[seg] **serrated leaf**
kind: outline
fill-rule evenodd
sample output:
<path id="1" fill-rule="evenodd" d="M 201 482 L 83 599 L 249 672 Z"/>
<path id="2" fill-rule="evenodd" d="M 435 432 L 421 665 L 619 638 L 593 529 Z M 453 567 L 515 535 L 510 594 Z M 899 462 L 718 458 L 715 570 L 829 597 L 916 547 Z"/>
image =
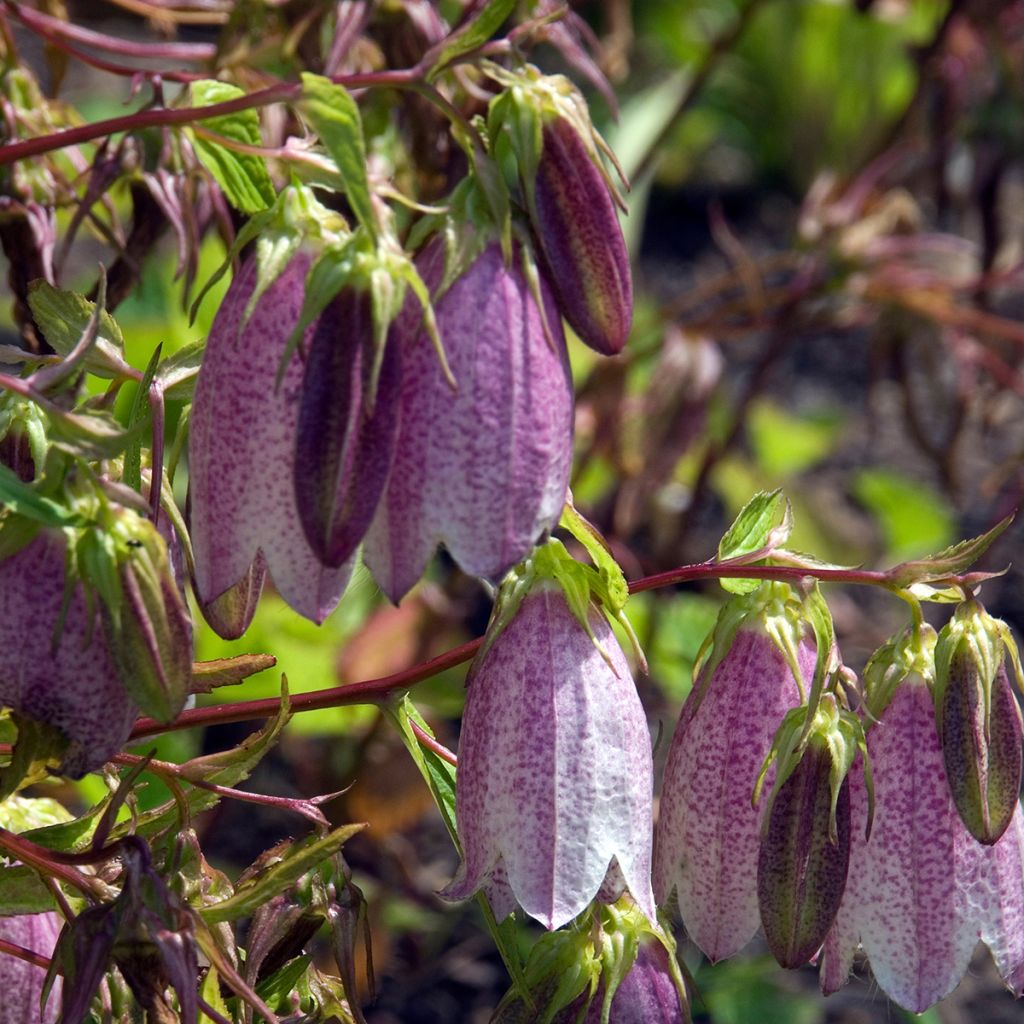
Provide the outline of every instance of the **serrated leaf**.
<path id="1" fill-rule="evenodd" d="M 777 532 L 774 526 L 785 501 L 781 488 L 770 492 L 760 492 L 754 495 L 743 508 L 720 542 L 718 550 L 718 561 L 730 561 L 762 550 L 766 556 L 771 542 L 778 544 L 785 543 L 791 527 L 789 508 L 785 506 L 782 526 Z M 723 589 L 730 593 L 740 595 L 752 593 L 762 581 L 754 579 L 732 579 L 724 578 L 719 581 Z"/>
<path id="2" fill-rule="evenodd" d="M 459 57 L 476 49 L 488 41 L 507 19 L 515 6 L 516 0 L 489 0 L 476 16 L 460 29 L 449 36 L 436 56 L 432 67 L 428 74 L 428 81 L 434 80 L 445 68 Z"/>
<path id="3" fill-rule="evenodd" d="M 95 304 L 80 294 L 56 288 L 42 279 L 36 279 L 28 286 L 28 301 L 34 320 L 42 330 L 48 342 L 59 355 L 66 356 L 73 350 L 86 328 L 95 309 Z M 104 310 L 100 315 L 96 341 L 84 361 L 85 368 L 96 376 L 106 378 L 118 378 L 133 372 L 124 357 L 124 340 L 117 322 Z"/>
<path id="4" fill-rule="evenodd" d="M 304 874 L 338 851 L 349 838 L 366 827 L 364 823 L 354 823 L 339 827 L 325 836 L 317 838 L 310 837 L 295 844 L 284 858 L 238 887 L 232 896 L 218 903 L 202 908 L 199 912 L 208 926 L 250 915 L 257 908 L 288 889 Z"/>
<path id="5" fill-rule="evenodd" d="M 215 688 L 223 686 L 234 685 L 253 675 L 273 667 L 277 664 L 277 658 L 271 655 L 257 653 L 193 663 L 189 694 L 208 693 Z"/>
<path id="6" fill-rule="evenodd" d="M 53 894 L 34 869 L 25 866 L 18 865 L 11 867 L 0 867 L 0 917 L 40 913 L 57 910 Z"/>
<path id="7" fill-rule="evenodd" d="M 1015 514 L 1010 514 L 982 535 L 959 542 L 925 558 L 903 562 L 889 570 L 887 575 L 895 586 L 907 588 L 917 584 L 936 582 L 964 572 L 979 558 L 1013 521 Z"/>
<path id="8" fill-rule="evenodd" d="M 628 584 L 620 566 L 614 558 L 605 540 L 593 525 L 576 510 L 570 498 L 565 504 L 559 525 L 567 530 L 584 546 L 594 563 L 606 587 L 611 604 L 611 610 L 614 614 L 624 608 L 629 595 Z"/>
<path id="9" fill-rule="evenodd" d="M 5 465 L 0 464 L 0 506 L 46 526 L 57 527 L 80 525 L 82 521 L 80 516 L 74 514 L 55 502 L 37 493 L 32 486 L 22 481 L 19 476 Z"/>
<path id="10" fill-rule="evenodd" d="M 232 150 L 198 133 L 192 133 L 193 145 L 200 160 L 217 182 L 230 202 L 243 213 L 254 214 L 264 210 L 273 204 L 276 193 L 263 157 Z M 203 120 L 199 124 L 220 136 L 251 146 L 262 146 L 258 113 L 254 108 Z M 192 106 L 199 107 L 211 105 L 244 96 L 244 90 L 228 83 L 211 80 L 205 80 L 191 83 Z"/>
<path id="11" fill-rule="evenodd" d="M 180 400 L 187 401 L 191 400 L 205 349 L 205 341 L 199 341 L 187 345 L 162 361 L 156 369 L 155 379 L 159 382 L 166 400 L 171 401 Z"/>
<path id="12" fill-rule="evenodd" d="M 784 501 L 781 488 L 770 492 L 760 492 L 754 495 L 743 508 L 720 542 L 718 549 L 718 561 L 724 561 L 734 559 L 764 547 Z"/>
<path id="13" fill-rule="evenodd" d="M 221 994 L 219 975 L 214 965 L 209 966 L 199 990 L 199 996 L 211 1009 L 227 1020 L 231 1020 L 232 1016 Z M 201 1010 L 198 1016 L 199 1024 L 214 1024 L 214 1020 Z"/>
<path id="14" fill-rule="evenodd" d="M 378 227 L 367 176 L 365 146 L 361 118 L 358 107 L 347 90 L 324 77 L 305 72 L 302 74 L 303 92 L 298 106 L 302 115 L 311 125 L 334 160 L 345 183 L 346 195 L 352 208 L 360 222 L 372 236 L 376 237 Z"/>

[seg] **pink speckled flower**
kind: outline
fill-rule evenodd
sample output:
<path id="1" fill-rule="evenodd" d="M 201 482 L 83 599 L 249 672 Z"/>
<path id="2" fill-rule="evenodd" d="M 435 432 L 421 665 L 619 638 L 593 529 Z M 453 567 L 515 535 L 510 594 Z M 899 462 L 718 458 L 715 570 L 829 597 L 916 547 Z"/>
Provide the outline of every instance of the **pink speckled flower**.
<path id="1" fill-rule="evenodd" d="M 738 628 L 701 698 L 700 679 L 683 708 L 666 764 L 654 852 L 654 888 L 659 904 L 676 891 L 679 909 L 688 934 L 713 962 L 734 955 L 748 943 L 759 927 L 757 872 L 763 800 L 757 809 L 751 806 L 751 792 L 784 713 L 799 702 L 800 693 L 787 659 L 765 632 L 752 623 Z M 797 654 L 803 678 L 810 680 L 815 662 L 814 646 L 801 641 Z M 774 779 L 766 779 L 766 793 Z"/>
<path id="2" fill-rule="evenodd" d="M 420 325 L 421 315 L 403 318 L 402 385 L 399 439 L 388 485 L 365 543 L 365 560 L 383 591 L 396 602 L 417 582 L 438 543 L 443 543 L 464 572 L 496 581 L 527 555 L 544 532 L 556 525 L 565 499 L 572 454 L 573 393 L 559 315 L 546 285 L 541 282 L 552 339 L 545 336 L 541 315 L 516 256 L 506 267 L 499 244 L 493 242 L 437 302 L 436 316 L 445 351 L 458 386 L 454 391 L 443 375 L 438 356 Z M 432 288 L 439 282 L 442 266 L 440 244 L 433 243 L 419 262 L 424 279 Z"/>
<path id="3" fill-rule="evenodd" d="M 69 740 L 61 766 L 62 773 L 76 777 L 99 767 L 124 745 L 139 709 L 126 693 L 105 636 L 100 608 L 95 598 L 87 602 L 82 582 L 74 584 L 57 644 L 53 636 L 61 615 L 65 591 L 66 542 L 62 532 L 42 530 L 25 546 L 0 562 L 0 704 L 60 730 Z"/>
<path id="4" fill-rule="evenodd" d="M 858 942 L 863 946 L 878 984 L 896 1003 L 913 1012 L 922 1012 L 954 989 L 966 970 L 979 939 L 989 946 L 1002 976 L 1017 995 L 1024 989 L 1024 822 L 1019 805 L 1006 832 L 993 846 L 984 846 L 971 836 L 958 814 L 947 783 L 942 749 L 937 735 L 932 694 L 921 676 L 909 675 L 900 685 L 866 739 L 874 778 L 875 806 L 871 840 L 865 840 L 867 798 L 860 761 L 851 770 L 851 860 L 843 901 L 825 945 L 821 980 L 822 990 L 829 994 L 845 984 Z"/>
<path id="5" fill-rule="evenodd" d="M 196 589 L 201 606 L 211 604 L 241 583 L 247 597 L 235 601 L 242 613 L 255 609 L 251 596 L 254 563 L 264 560 L 279 593 L 299 614 L 321 623 L 339 601 L 349 578 L 350 563 L 331 570 L 320 563 L 303 532 L 294 485 L 298 417 L 304 365 L 297 353 L 290 361 L 279 389 L 275 385 L 279 364 L 302 307 L 309 255 L 298 255 L 260 297 L 249 322 L 239 331 L 243 313 L 256 283 L 256 262 L 247 263 L 233 282 L 214 320 L 196 387 L 190 426 L 190 528 L 195 557 Z M 215 626 L 225 619 L 236 634 L 247 625 L 223 609 L 213 617 Z M 316 327 L 311 325 L 304 340 L 309 345 Z"/>
<path id="6" fill-rule="evenodd" d="M 59 976 L 55 981 L 44 1010 L 40 1009 L 40 1000 L 46 973 L 45 969 L 0 951 L 0 1024 L 55 1024 L 60 1015 L 61 980 Z M 0 918 L 0 938 L 47 957 L 52 956 L 63 922 L 55 912 Z"/>
<path id="7" fill-rule="evenodd" d="M 518 905 L 548 928 L 558 928 L 581 913 L 600 891 L 602 900 L 614 900 L 625 886 L 648 919 L 656 917 L 650 883 L 652 796 L 652 762 L 649 730 L 628 664 L 604 616 L 591 606 L 588 623 L 609 659 L 608 663 L 569 606 L 559 585 L 541 581 L 525 597 L 517 612 L 471 669 L 460 744 L 457 784 L 457 822 L 464 855 L 457 876 L 442 895 L 461 900 L 484 888 L 500 921 Z"/>

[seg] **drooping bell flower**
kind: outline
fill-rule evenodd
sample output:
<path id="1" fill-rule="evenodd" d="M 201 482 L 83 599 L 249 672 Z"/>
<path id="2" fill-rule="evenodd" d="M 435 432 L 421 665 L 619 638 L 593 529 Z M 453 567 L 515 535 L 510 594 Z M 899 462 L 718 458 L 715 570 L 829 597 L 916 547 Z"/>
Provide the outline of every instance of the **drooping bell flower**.
<path id="1" fill-rule="evenodd" d="M 534 582 L 509 621 L 492 637 L 471 667 L 459 752 L 456 813 L 463 858 L 456 877 L 442 895 L 461 900 L 484 888 L 500 921 L 518 905 L 551 930 L 577 917 L 596 896 L 609 903 L 626 887 L 640 909 L 653 921 L 655 912 L 650 882 L 652 794 L 652 761 L 649 728 L 627 662 L 604 615 L 592 604 L 586 606 L 585 623 L 573 612 L 560 585 L 546 578 Z"/>
<path id="2" fill-rule="evenodd" d="M 1022 731 L 1021 712 L 1012 691 L 1006 669 L 1006 645 L 1013 642 L 1005 623 L 992 618 L 975 599 L 962 603 L 940 633 L 936 647 L 936 713 L 947 779 L 959 814 L 972 835 L 981 842 L 992 844 L 1006 831 L 1019 799 L 1022 774 Z"/>
<path id="3" fill-rule="evenodd" d="M 46 968 L 19 958 L 0 949 L 0 1024 L 56 1024 L 60 1014 L 61 983 L 59 977 L 48 995 L 45 1007 L 41 1006 L 41 997 L 47 972 Z M 52 955 L 64 921 L 54 912 L 0 918 L 0 938 L 48 958 Z"/>
<path id="4" fill-rule="evenodd" d="M 403 317 L 393 328 L 402 343 L 402 386 L 399 437 L 388 485 L 365 543 L 364 557 L 380 587 L 396 602 L 416 583 L 438 544 L 442 542 L 463 571 L 495 582 L 529 553 L 542 535 L 556 524 L 565 499 L 572 454 L 573 393 L 559 317 L 546 285 L 540 282 L 550 332 L 545 332 L 542 315 L 516 255 L 507 267 L 499 243 L 491 243 L 435 304 L 437 324 L 457 387 L 453 390 L 418 314 Z M 441 245 L 433 243 L 418 263 L 426 283 L 436 288 L 442 273 Z"/>
<path id="5" fill-rule="evenodd" d="M 297 353 L 291 358 L 277 387 L 278 368 L 302 309 L 309 254 L 300 251 L 261 295 L 250 318 L 243 324 L 245 310 L 257 282 L 257 266 L 253 259 L 244 265 L 227 292 L 211 328 L 192 406 L 189 447 L 191 535 L 195 558 L 196 589 L 200 605 L 208 605 L 240 585 L 245 593 L 226 610 L 236 613 L 252 609 L 253 564 L 262 559 L 283 599 L 302 615 L 319 623 L 334 609 L 349 579 L 350 564 L 330 569 L 321 564 L 304 534 L 295 493 L 294 479 L 299 401 L 305 366 Z M 224 618 L 238 634 L 238 614 L 215 614 L 214 625 Z M 303 336 L 308 347 L 315 327 Z"/>
<path id="6" fill-rule="evenodd" d="M 1024 823 L 1018 806 L 1005 833 L 994 845 L 984 846 L 972 837 L 959 816 L 947 782 L 943 752 L 937 734 L 931 688 L 934 633 L 924 626 L 919 635 L 893 641 L 877 653 L 865 674 L 870 712 L 877 719 L 866 735 L 874 786 L 874 814 L 870 838 L 866 838 L 868 799 L 860 759 L 850 773 L 851 809 L 851 848 L 849 872 L 842 904 L 825 944 L 820 980 L 827 995 L 846 983 L 858 944 L 862 945 L 879 986 L 896 1003 L 914 1013 L 922 1012 L 952 991 L 966 971 L 979 939 L 988 944 L 1006 983 L 1019 994 L 1024 984 Z M 881 698 L 872 693 L 873 680 L 883 692 Z"/>
<path id="7" fill-rule="evenodd" d="M 100 607 L 94 595 L 88 600 L 82 580 L 74 581 L 62 619 L 66 580 L 66 540 L 62 532 L 41 529 L 28 543 L 0 562 L 0 705 L 60 730 L 68 742 L 60 764 L 61 773 L 77 777 L 100 766 L 122 747 L 140 710 L 137 704 L 127 693 L 105 634 Z"/>
<path id="8" fill-rule="evenodd" d="M 668 755 L 660 803 L 654 855 L 654 890 L 659 903 L 666 901 L 675 889 L 680 914 L 690 937 L 713 962 L 733 955 L 751 940 L 759 926 L 757 871 L 764 801 L 752 807 L 753 790 L 775 734 L 786 713 L 800 701 L 802 681 L 812 679 L 816 660 L 814 644 L 804 638 L 799 606 L 784 585 L 764 585 L 751 595 L 734 598 L 722 609 L 710 653 L 683 708 Z M 770 789 L 774 778 L 774 767 L 764 780 Z"/>

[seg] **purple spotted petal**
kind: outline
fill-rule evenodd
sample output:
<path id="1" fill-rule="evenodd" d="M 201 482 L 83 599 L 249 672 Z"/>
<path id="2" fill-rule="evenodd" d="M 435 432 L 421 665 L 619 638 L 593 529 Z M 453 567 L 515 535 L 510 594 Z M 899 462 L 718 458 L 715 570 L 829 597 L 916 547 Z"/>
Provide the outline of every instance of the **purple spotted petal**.
<path id="1" fill-rule="evenodd" d="M 0 1024 L 55 1024 L 60 1015 L 61 980 L 58 976 L 50 993 L 44 1012 L 40 1014 L 40 1001 L 46 970 L 0 951 Z M 0 938 L 46 957 L 52 956 L 63 922 L 55 912 L 0 918 Z"/>
<path id="2" fill-rule="evenodd" d="M 102 765 L 125 744 L 139 709 L 124 690 L 106 642 L 98 608 L 88 613 L 82 585 L 77 583 L 70 599 L 58 647 L 52 648 L 54 629 L 60 616 L 65 586 L 65 541 L 61 533 L 42 531 L 27 545 L 0 563 L 0 704 L 60 729 L 70 741 L 60 770 L 75 778 Z"/>
<path id="3" fill-rule="evenodd" d="M 436 312 L 443 343 L 459 387 L 454 392 L 442 375 L 437 356 L 424 332 L 406 330 L 399 439 L 388 487 L 365 543 L 365 560 L 383 590 L 396 602 L 417 582 L 438 543 L 444 543 L 459 566 L 468 573 L 496 581 L 531 551 L 538 538 L 556 523 L 563 506 L 571 463 L 573 396 L 560 322 L 552 301 L 546 303 L 555 346 L 545 337 L 539 311 L 517 262 L 506 269 L 498 244 L 492 244 L 438 302 Z M 433 285 L 440 268 L 435 246 L 422 262 L 425 278 Z"/>
<path id="4" fill-rule="evenodd" d="M 237 329 L 257 275 L 254 261 L 245 265 L 227 293 L 211 329 L 192 407 L 190 434 L 191 533 L 196 562 L 196 587 L 201 605 L 209 604 L 244 578 L 261 552 L 279 593 L 298 613 L 320 623 L 336 605 L 349 579 L 350 565 L 328 570 L 320 564 L 306 540 L 300 524 L 293 483 L 299 393 L 304 369 L 298 354 L 291 360 L 279 390 L 274 388 L 278 365 L 301 309 L 308 256 L 294 258 L 258 302 L 252 317 L 240 333 Z"/>
<path id="5" fill-rule="evenodd" d="M 549 928 L 558 928 L 581 913 L 598 893 L 608 873 L 617 865 L 624 883 L 644 913 L 655 920 L 650 878 L 652 759 L 646 718 L 625 659 L 605 618 L 594 610 L 589 622 L 615 668 L 614 673 L 568 607 L 561 589 L 546 583 L 532 591 L 471 674 L 460 742 L 456 816 L 465 859 L 444 896 L 462 900 L 484 886 L 499 896 L 498 917 L 509 911 L 506 888 L 525 911 Z"/>
<path id="6" fill-rule="evenodd" d="M 985 899 L 979 901 L 981 939 L 989 946 L 1001 976 L 1016 996 L 1020 997 L 1024 991 L 1024 812 L 1018 803 L 1008 829 L 994 846 L 984 848 L 981 853 L 985 868 Z"/>
<path id="7" fill-rule="evenodd" d="M 761 631 L 740 628 L 698 707 L 693 695 L 684 706 L 668 756 L 659 811 L 654 860 L 654 890 L 659 903 L 665 901 L 675 887 L 681 916 L 690 936 L 713 962 L 735 954 L 751 940 L 759 925 L 757 874 L 761 810 L 751 807 L 751 796 L 757 776 L 784 713 L 799 702 L 799 691 L 788 664 L 775 644 Z M 799 654 L 802 673 L 809 679 L 814 669 L 814 647 L 802 643 Z"/>
<path id="8" fill-rule="evenodd" d="M 1014 855 L 1019 860 L 1019 825 L 1009 831 L 1002 842 L 988 850 L 970 836 L 958 815 L 947 784 L 931 694 L 920 680 L 912 677 L 900 686 L 885 712 L 867 736 L 875 787 L 875 814 L 871 839 L 864 841 L 867 801 L 860 761 L 851 772 L 852 848 L 846 891 L 835 923 L 825 945 L 821 984 L 827 994 L 846 982 L 858 940 L 862 943 L 879 986 L 898 1004 L 913 1012 L 922 1012 L 954 989 L 966 970 L 978 940 L 985 933 L 996 943 L 1003 909 L 988 865 L 997 860 L 1009 869 Z M 1020 874 L 1012 914 L 1021 921 Z M 1020 933 L 1018 929 L 1016 965 L 1001 964 L 1007 974 L 1020 965 Z"/>

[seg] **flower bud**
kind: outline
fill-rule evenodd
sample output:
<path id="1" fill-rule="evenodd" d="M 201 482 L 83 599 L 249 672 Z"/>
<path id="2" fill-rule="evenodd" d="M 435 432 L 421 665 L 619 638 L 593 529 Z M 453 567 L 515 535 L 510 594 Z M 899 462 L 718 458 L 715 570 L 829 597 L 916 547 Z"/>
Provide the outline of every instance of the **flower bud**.
<path id="1" fill-rule="evenodd" d="M 104 631 L 100 610 L 80 580 L 71 581 L 65 606 L 67 544 L 63 532 L 40 530 L 28 544 L 0 562 L 0 704 L 60 730 L 68 742 L 60 764 L 60 772 L 76 777 L 102 765 L 125 744 L 139 708 L 125 691 Z"/>
<path id="2" fill-rule="evenodd" d="M 614 355 L 621 351 L 628 339 L 632 318 L 632 288 L 629 257 L 609 187 L 594 161 L 601 158 L 586 145 L 577 128 L 567 120 L 554 115 L 543 122 L 541 151 L 534 183 L 526 183 L 532 221 L 547 274 L 557 294 L 559 309 L 582 341 L 601 354 Z"/>
<path id="3" fill-rule="evenodd" d="M 471 668 L 460 742 L 456 814 L 463 859 L 455 879 L 442 894 L 449 899 L 463 899 L 484 888 L 500 921 L 517 905 L 552 930 L 580 915 L 597 895 L 614 900 L 625 885 L 643 913 L 655 920 L 650 883 L 650 864 L 653 766 L 647 722 L 625 658 L 605 617 L 592 604 L 586 608 L 588 631 L 570 608 L 561 586 L 548 580 L 536 583 L 522 598 L 515 614 L 482 651 Z"/>
<path id="4" fill-rule="evenodd" d="M 936 711 L 947 776 L 955 805 L 967 828 L 978 841 L 992 845 L 1006 831 L 1019 799 L 1022 768 L 1022 718 L 1005 668 L 1005 625 L 987 614 L 976 600 L 963 603 L 940 633 L 936 651 Z"/>
<path id="5" fill-rule="evenodd" d="M 666 763 L 655 844 L 654 865 L 655 894 L 660 904 L 675 890 L 682 919 L 690 937 L 713 962 L 735 954 L 748 943 L 758 928 L 757 864 L 763 804 L 755 808 L 751 800 L 758 774 L 785 713 L 800 701 L 802 680 L 813 677 L 815 647 L 804 639 L 798 604 L 790 599 L 788 588 L 770 586 L 730 601 L 722 610 L 711 651 L 682 710 Z M 775 774 L 770 768 L 769 787 Z"/>
<path id="6" fill-rule="evenodd" d="M 28 962 L 0 950 L 0 1024 L 56 1024 L 60 1014 L 60 995 L 61 983 L 58 977 L 44 1007 L 41 1006 L 41 997 L 47 972 L 45 968 Z M 52 955 L 64 921 L 54 912 L 0 918 L 0 938 L 48 958 Z"/>
<path id="7" fill-rule="evenodd" d="M 349 566 L 327 570 L 316 557 L 302 529 L 294 485 L 299 398 L 305 369 L 298 352 L 291 357 L 278 387 L 278 370 L 292 332 L 299 321 L 310 254 L 300 251 L 259 297 L 248 321 L 243 316 L 257 283 L 257 262 L 248 260 L 232 283 L 214 319 L 196 386 L 190 425 L 190 529 L 195 558 L 196 590 L 201 607 L 207 607 L 250 574 L 254 562 L 262 556 L 282 598 L 302 615 L 321 623 L 336 605 L 349 579 Z M 315 328 L 311 326 L 304 336 L 307 346 Z"/>
<path id="8" fill-rule="evenodd" d="M 566 352 L 559 319 L 545 284 L 541 286 L 554 343 L 546 337 L 541 314 L 516 255 L 511 266 L 505 264 L 499 243 L 491 243 L 435 305 L 437 322 L 457 387 L 451 389 L 417 310 L 414 316 L 404 315 L 394 328 L 402 345 L 402 385 L 399 439 L 388 485 L 365 543 L 365 559 L 380 587 L 396 602 L 417 582 L 436 546 L 442 542 L 463 571 L 495 581 L 531 552 L 540 537 L 557 523 L 565 499 L 572 456 L 573 397 Z M 418 262 L 428 286 L 437 287 L 443 268 L 441 245 L 433 243 Z"/>
<path id="9" fill-rule="evenodd" d="M 812 731 L 804 754 L 774 795 L 761 842 L 758 861 L 758 896 L 761 918 L 769 948 L 782 967 L 795 968 L 807 963 L 821 946 L 838 910 L 846 881 L 850 850 L 850 803 L 848 778 L 843 778 L 836 793 L 834 788 L 836 764 L 833 747 L 823 735 Z M 821 698 L 824 707 L 831 695 Z"/>
<path id="10" fill-rule="evenodd" d="M 307 357 L 298 417 L 295 462 L 296 502 L 307 541 L 322 563 L 336 569 L 352 556 L 367 531 L 384 488 L 392 460 L 397 433 L 400 386 L 398 344 L 387 343 L 373 401 L 369 404 L 373 325 L 369 292 L 352 287 L 344 289 L 317 320 Z"/>
<path id="11" fill-rule="evenodd" d="M 671 963 L 671 954 L 659 940 L 640 942 L 635 959 L 613 994 L 607 1018 L 603 1016 L 604 993 L 601 987 L 588 1009 L 584 1024 L 648 1024 L 655 1021 L 664 1024 L 682 1024 L 690 1019 L 678 968 Z"/>
<path id="12" fill-rule="evenodd" d="M 162 721 L 169 721 L 180 712 L 188 695 L 191 680 L 192 652 L 191 623 L 183 594 L 173 572 L 166 543 L 153 524 L 126 509 L 115 520 L 116 547 L 118 556 L 117 575 L 120 586 L 119 600 L 114 604 L 101 603 L 105 636 L 125 689 L 144 712 Z"/>

